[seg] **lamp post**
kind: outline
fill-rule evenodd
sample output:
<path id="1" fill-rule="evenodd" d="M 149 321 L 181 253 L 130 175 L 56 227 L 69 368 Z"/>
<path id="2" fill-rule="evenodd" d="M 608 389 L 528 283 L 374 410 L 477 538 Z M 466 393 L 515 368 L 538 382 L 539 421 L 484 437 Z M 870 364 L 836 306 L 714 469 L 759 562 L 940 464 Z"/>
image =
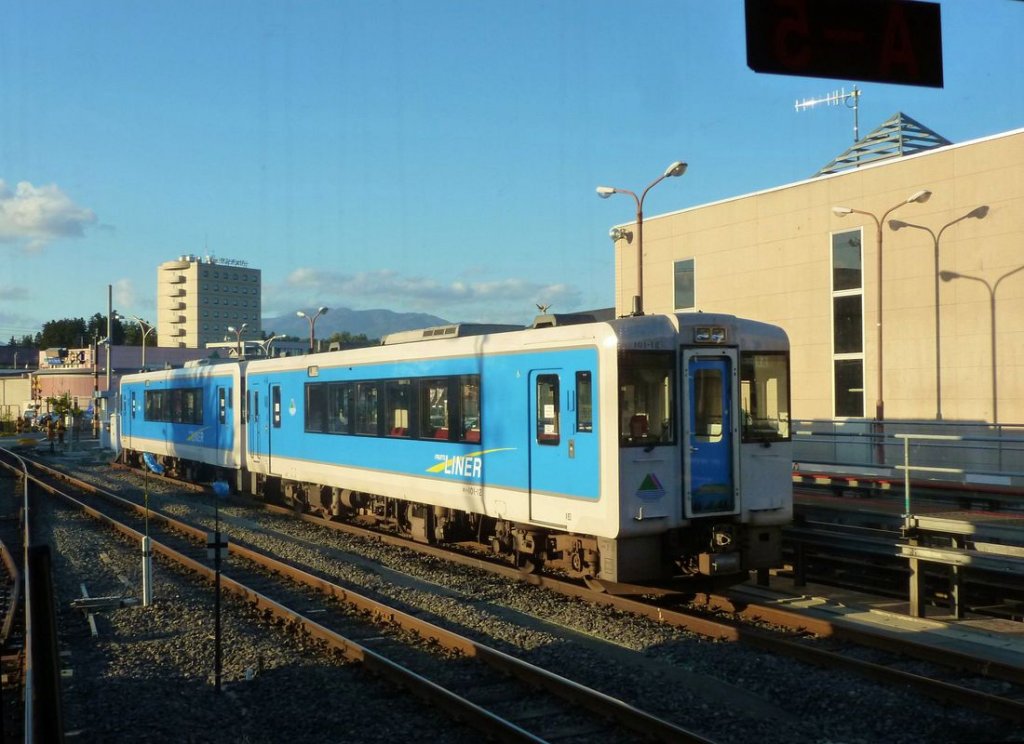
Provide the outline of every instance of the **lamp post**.
<path id="1" fill-rule="evenodd" d="M 935 336 L 936 373 L 936 420 L 942 420 L 941 397 L 941 357 L 940 334 L 939 289 L 939 249 L 941 236 L 946 229 L 966 219 L 983 219 L 990 209 L 987 205 L 983 205 L 944 225 L 937 232 L 927 227 L 898 220 L 889 220 L 889 226 L 894 232 L 904 228 L 912 228 L 926 232 L 932 237 L 933 243 L 934 278 L 934 314 Z"/>
<path id="2" fill-rule="evenodd" d="M 146 369 L 146 340 L 149 334 L 155 330 L 155 326 L 137 316 L 130 314 L 119 314 L 115 317 L 119 320 L 133 320 L 139 324 L 142 337 L 141 368 Z"/>
<path id="3" fill-rule="evenodd" d="M 316 313 L 312 315 L 310 315 L 301 310 L 297 311 L 296 316 L 306 318 L 309 324 L 310 332 L 310 345 L 309 347 L 310 353 L 314 353 L 315 339 L 315 324 L 317 319 L 328 312 L 329 308 L 327 307 L 319 307 Z"/>
<path id="4" fill-rule="evenodd" d="M 271 337 L 258 342 L 262 349 L 264 357 L 270 357 L 270 350 L 274 341 L 279 338 L 283 337 L 283 334 L 273 334 Z"/>
<path id="5" fill-rule="evenodd" d="M 233 326 L 228 326 L 227 330 L 235 334 L 236 336 L 237 350 L 237 354 L 240 359 L 244 359 L 244 351 L 242 346 L 241 337 L 247 327 L 247 323 L 243 323 L 237 329 Z"/>
<path id="6" fill-rule="evenodd" d="M 1005 279 L 1019 272 L 1024 270 L 1023 265 L 1001 276 L 992 284 L 983 278 L 962 274 L 952 271 L 943 271 L 939 273 L 941 280 L 947 282 L 957 279 L 964 279 L 974 281 L 983 284 L 989 292 L 990 298 L 990 344 L 991 366 L 991 389 L 993 424 L 998 424 L 997 395 L 997 356 L 996 333 L 996 292 L 1000 283 Z"/>
<path id="7" fill-rule="evenodd" d="M 876 224 L 877 277 L 877 306 L 876 310 L 877 342 L 877 354 L 878 355 L 876 393 L 877 391 L 875 419 L 879 422 L 884 420 L 883 375 L 883 333 L 882 314 L 883 308 L 882 297 L 883 264 L 882 257 L 883 239 L 882 226 L 889 214 L 904 205 L 916 202 L 923 203 L 931 196 L 931 192 L 927 190 L 921 190 L 916 192 L 909 197 L 885 211 L 880 219 L 872 213 L 857 209 L 841 206 L 835 206 L 831 209 L 835 215 L 841 217 L 854 213 L 870 217 Z"/>
<path id="8" fill-rule="evenodd" d="M 670 164 L 663 174 L 649 184 L 640 195 L 628 190 L 605 186 L 598 186 L 596 191 L 600 198 L 607 198 L 614 194 L 624 194 L 633 197 L 636 205 L 637 268 L 637 293 L 633 299 L 633 316 L 639 316 L 643 314 L 643 203 L 648 192 L 656 185 L 666 178 L 671 177 L 679 177 L 686 172 L 687 164 L 679 160 Z M 613 240 L 617 239 L 613 233 Z"/>

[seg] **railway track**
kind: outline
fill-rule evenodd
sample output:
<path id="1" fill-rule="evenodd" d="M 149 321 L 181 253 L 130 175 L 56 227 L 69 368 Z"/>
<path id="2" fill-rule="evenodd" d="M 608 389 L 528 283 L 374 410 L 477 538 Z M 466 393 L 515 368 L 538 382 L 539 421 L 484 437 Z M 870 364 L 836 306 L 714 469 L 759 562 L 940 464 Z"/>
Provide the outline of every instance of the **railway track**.
<path id="1" fill-rule="evenodd" d="M 489 736 L 505 741 L 587 740 L 630 741 L 639 736 L 656 741 L 707 742 L 706 738 L 595 690 L 419 618 L 241 544 L 230 543 L 230 562 L 219 576 L 221 588 L 339 654 L 437 706 Z M 42 487 L 133 540 L 140 540 L 147 530 L 155 553 L 212 582 L 219 578 L 205 559 L 208 532 L 36 463 L 32 475 Z M 72 485 L 83 492 L 73 496 L 64 492 Z"/>
<path id="2" fill-rule="evenodd" d="M 25 641 L 24 574 L 24 552 L 22 523 L 19 517 L 22 501 L 19 487 L 21 482 L 15 471 L 0 466 L 0 562 L 3 578 L 0 584 L 0 668 L 0 715 L 2 722 L 3 741 L 16 741 L 24 728 L 24 709 L 20 701 L 24 687 Z"/>
<path id="3" fill-rule="evenodd" d="M 564 595 L 615 608 L 721 641 L 740 642 L 824 668 L 850 671 L 863 677 L 897 687 L 905 687 L 946 704 L 963 707 L 1015 721 L 1024 721 L 1024 691 L 1011 690 L 1010 695 L 994 694 L 976 686 L 979 678 L 983 687 L 1001 687 L 985 683 L 986 679 L 1024 687 L 1024 668 L 978 658 L 964 652 L 836 624 L 795 611 L 753 600 L 735 592 L 731 595 L 701 594 L 689 601 L 690 609 L 674 608 L 672 600 L 691 599 L 683 592 L 666 591 L 654 600 L 622 595 L 613 592 L 649 592 L 649 587 L 587 586 L 549 576 L 526 574 L 510 566 L 478 556 L 422 544 L 347 522 L 326 521 L 314 515 L 296 513 L 293 509 L 253 501 L 268 512 L 289 517 L 297 516 L 305 521 L 369 539 L 379 540 L 433 557 L 456 562 L 543 587 Z M 878 661 L 858 657 L 858 649 L 873 649 Z M 809 638 L 830 639 L 831 648 L 808 643 Z"/>
<path id="4" fill-rule="evenodd" d="M 867 679 L 876 680 L 899 695 L 911 687 L 928 696 L 946 703 L 946 710 L 972 709 L 1019 722 L 1021 708 L 1007 679 L 1018 685 L 1020 671 L 1007 664 L 1005 668 L 937 651 L 924 644 L 915 649 L 912 644 L 853 631 L 746 597 L 700 596 L 697 609 L 678 606 L 680 594 L 667 592 L 660 597 L 617 596 L 544 576 L 525 575 L 506 565 L 492 565 L 477 556 L 454 556 L 431 546 L 412 544 L 402 538 L 370 532 L 359 526 L 331 523 L 306 515 L 304 519 L 317 527 L 354 534 L 369 544 L 393 543 L 426 556 L 424 560 L 459 561 L 511 578 L 631 614 L 643 615 L 663 624 L 687 628 L 719 641 L 748 641 L 747 645 L 832 670 L 847 670 Z M 245 509 L 232 507 L 226 510 L 244 514 L 240 519 L 230 518 L 231 530 L 242 532 L 248 527 L 270 533 L 285 530 L 294 535 L 301 534 L 291 509 L 253 507 L 247 499 Z M 184 510 L 186 504 L 209 504 L 209 496 L 171 497 L 172 510 Z M 309 531 L 300 540 L 319 553 L 325 536 Z M 593 721 L 573 723 L 582 730 L 595 725 Z M 331 556 L 328 561 L 346 560 L 346 556 Z M 491 691 L 500 698 L 499 686 Z M 607 587 L 615 592 L 627 587 Z"/>

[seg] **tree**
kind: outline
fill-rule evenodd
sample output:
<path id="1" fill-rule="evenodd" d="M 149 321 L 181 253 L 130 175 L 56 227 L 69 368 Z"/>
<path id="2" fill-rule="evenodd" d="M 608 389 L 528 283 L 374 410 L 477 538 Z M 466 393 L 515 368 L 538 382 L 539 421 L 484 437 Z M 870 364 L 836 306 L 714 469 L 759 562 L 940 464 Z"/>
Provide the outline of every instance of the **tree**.
<path id="1" fill-rule="evenodd" d="M 9 340 L 7 345 L 10 346 L 15 346 L 17 345 L 15 337 L 12 335 Z"/>
<path id="2" fill-rule="evenodd" d="M 81 318 L 66 318 L 59 320 L 54 320 L 44 323 L 39 341 L 39 348 L 68 347 L 81 346 L 86 336 L 86 328 L 85 321 Z"/>
<path id="3" fill-rule="evenodd" d="M 96 312 L 89 320 L 87 330 L 89 340 L 97 338 L 101 340 L 107 338 L 107 319 L 105 315 Z M 121 345 L 125 343 L 125 327 L 117 316 L 115 311 L 111 325 L 110 342 L 113 345 Z"/>
<path id="4" fill-rule="evenodd" d="M 131 346 L 141 346 L 143 342 L 143 335 L 146 331 L 140 328 L 138 322 L 129 322 L 124 325 L 124 344 Z M 157 335 L 155 330 L 151 330 L 146 337 L 146 342 L 148 346 L 155 347 L 157 344 Z M 146 323 L 146 329 L 156 327 Z"/>
<path id="5" fill-rule="evenodd" d="M 365 333 L 354 335 L 346 330 L 341 332 L 336 332 L 328 339 L 328 343 L 337 343 L 343 348 L 357 346 L 366 346 L 379 343 L 379 339 L 369 339 Z"/>

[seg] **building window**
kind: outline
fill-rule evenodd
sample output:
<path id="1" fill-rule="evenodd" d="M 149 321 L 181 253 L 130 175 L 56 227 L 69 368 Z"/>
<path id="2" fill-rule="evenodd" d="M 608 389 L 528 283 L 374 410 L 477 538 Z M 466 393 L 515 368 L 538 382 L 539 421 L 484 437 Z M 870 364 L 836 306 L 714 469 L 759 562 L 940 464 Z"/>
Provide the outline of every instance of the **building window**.
<path id="1" fill-rule="evenodd" d="M 834 415 L 838 417 L 864 417 L 863 280 L 862 231 L 858 229 L 833 234 L 831 239 L 832 293 Z"/>
<path id="2" fill-rule="evenodd" d="M 695 309 L 695 274 L 694 259 L 691 258 L 674 262 L 674 309 L 679 310 Z"/>

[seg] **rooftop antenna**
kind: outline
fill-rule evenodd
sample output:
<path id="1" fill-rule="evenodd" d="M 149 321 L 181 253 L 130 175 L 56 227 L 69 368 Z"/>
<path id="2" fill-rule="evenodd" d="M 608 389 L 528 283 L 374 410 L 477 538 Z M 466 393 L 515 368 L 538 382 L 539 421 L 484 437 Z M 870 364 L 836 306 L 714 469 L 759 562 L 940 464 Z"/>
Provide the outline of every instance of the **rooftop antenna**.
<path id="1" fill-rule="evenodd" d="M 858 114 L 861 91 L 854 85 L 851 92 L 847 92 L 845 88 L 820 97 L 795 102 L 795 108 L 797 112 L 822 104 L 833 106 L 844 104 L 853 110 L 854 116 L 854 145 L 859 141 L 859 119 Z"/>

